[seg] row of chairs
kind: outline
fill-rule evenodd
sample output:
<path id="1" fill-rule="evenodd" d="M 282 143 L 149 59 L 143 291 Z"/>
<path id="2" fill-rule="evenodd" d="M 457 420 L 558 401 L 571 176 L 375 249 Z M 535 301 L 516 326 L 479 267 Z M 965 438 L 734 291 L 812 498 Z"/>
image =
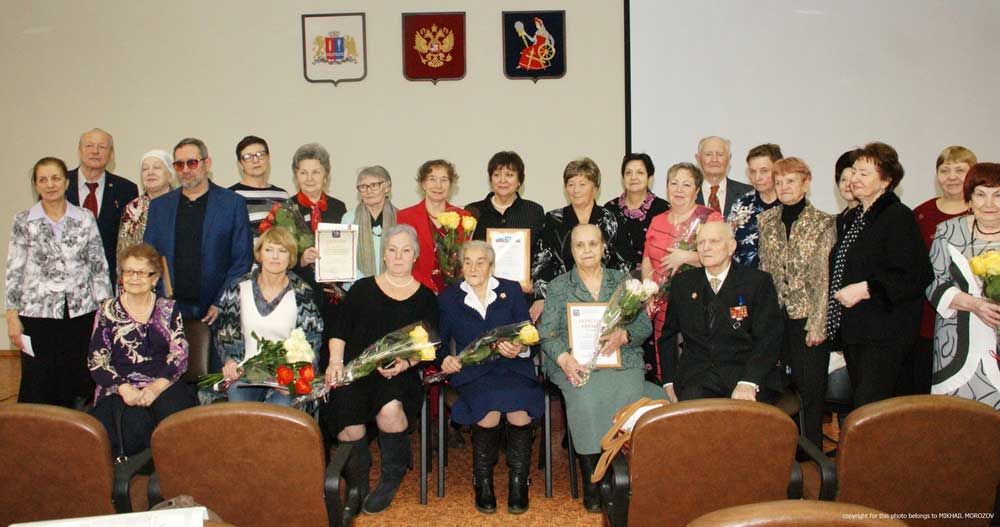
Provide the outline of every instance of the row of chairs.
<path id="1" fill-rule="evenodd" d="M 895 397 L 856 409 L 846 419 L 841 432 L 836 465 L 797 435 L 795 424 L 788 415 L 775 407 L 753 402 L 720 399 L 683 402 L 645 413 L 635 425 L 628 451 L 614 458 L 608 480 L 601 487 L 606 526 L 684 525 L 707 513 L 725 508 L 799 497 L 830 500 L 883 512 L 886 520 L 892 516 L 921 518 L 920 525 L 989 525 L 989 517 L 1000 519 L 1000 412 L 975 401 L 940 395 Z M 798 523 L 767 523 L 759 516 L 746 523 L 699 523 L 694 525 L 794 525 Z M 795 461 L 796 446 L 806 449 L 812 460 L 800 463 Z M 816 504 L 807 500 L 799 512 Z M 792 505 L 775 505 L 774 513 Z M 745 507 L 739 511 L 742 516 L 751 515 Z M 758 513 L 766 516 L 768 506 Z"/>

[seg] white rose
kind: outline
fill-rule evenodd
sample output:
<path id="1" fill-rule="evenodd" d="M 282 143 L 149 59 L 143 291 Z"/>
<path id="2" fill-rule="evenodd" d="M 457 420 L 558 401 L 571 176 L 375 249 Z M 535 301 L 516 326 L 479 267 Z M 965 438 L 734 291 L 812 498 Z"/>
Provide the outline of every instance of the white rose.
<path id="1" fill-rule="evenodd" d="M 285 360 L 289 363 L 307 362 L 312 363 L 316 357 L 312 347 L 306 339 L 304 332 L 301 328 L 297 328 L 292 331 L 287 339 L 283 343 L 283 348 L 286 352 Z"/>
<path id="2" fill-rule="evenodd" d="M 635 279 L 629 279 L 626 283 L 626 289 L 630 294 L 634 295 L 638 295 L 642 294 L 642 285 L 639 280 Z"/>
<path id="3" fill-rule="evenodd" d="M 644 292 L 645 292 L 646 296 L 653 296 L 657 292 L 659 288 L 655 282 L 649 279 L 645 279 L 642 284 Z"/>

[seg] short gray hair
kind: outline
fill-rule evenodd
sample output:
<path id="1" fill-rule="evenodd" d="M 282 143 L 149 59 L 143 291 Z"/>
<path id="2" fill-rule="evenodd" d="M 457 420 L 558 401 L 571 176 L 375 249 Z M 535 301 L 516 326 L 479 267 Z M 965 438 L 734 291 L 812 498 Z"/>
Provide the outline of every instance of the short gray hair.
<path id="1" fill-rule="evenodd" d="M 420 250 L 418 237 L 415 229 L 411 225 L 405 224 L 397 224 L 385 230 L 382 235 L 383 242 L 381 244 L 381 257 L 384 261 L 386 251 L 388 246 L 388 241 L 393 237 L 400 234 L 405 234 L 409 237 L 411 245 L 414 249 L 415 257 L 419 257 Z"/>
<path id="2" fill-rule="evenodd" d="M 731 154 L 731 141 L 727 139 L 720 136 L 708 136 L 703 138 L 699 142 L 697 151 L 701 152 L 703 145 L 708 141 L 713 139 L 717 139 L 723 142 L 726 146 L 727 152 Z"/>
<path id="3" fill-rule="evenodd" d="M 464 261 L 465 254 L 470 250 L 481 250 L 485 252 L 489 261 L 491 268 L 495 263 L 496 256 L 495 251 L 491 245 L 484 241 L 480 240 L 469 240 L 462 245 L 459 251 L 458 258 L 459 262 Z"/>
<path id="4" fill-rule="evenodd" d="M 330 157 L 329 153 L 323 146 L 318 143 L 309 143 L 299 147 L 294 153 L 292 163 L 292 170 L 293 174 L 297 171 L 300 163 L 305 160 L 318 160 L 326 172 L 327 181 L 331 171 L 330 162 Z"/>
<path id="5" fill-rule="evenodd" d="M 209 153 L 206 144 L 202 140 L 195 138 L 189 137 L 181 140 L 176 144 L 173 150 L 174 157 L 176 158 L 176 151 L 185 146 L 195 146 L 198 150 L 202 160 L 209 158 Z"/>
<path id="6" fill-rule="evenodd" d="M 357 184 L 361 182 L 362 178 L 367 176 L 376 178 L 391 184 L 391 177 L 387 169 L 380 165 L 364 166 L 359 172 L 357 178 Z"/>

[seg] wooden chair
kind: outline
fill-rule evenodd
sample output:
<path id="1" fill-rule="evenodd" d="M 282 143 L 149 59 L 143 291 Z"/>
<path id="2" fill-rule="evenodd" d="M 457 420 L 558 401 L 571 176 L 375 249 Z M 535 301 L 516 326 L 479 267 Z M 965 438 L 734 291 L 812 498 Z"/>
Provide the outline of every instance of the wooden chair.
<path id="1" fill-rule="evenodd" d="M 602 485 L 602 501 L 607 523 L 613 526 L 682 525 L 710 511 L 732 506 L 782 499 L 787 496 L 798 436 L 795 424 L 790 417 L 775 407 L 761 403 L 726 399 L 703 399 L 673 404 L 648 412 L 638 420 L 633 430 L 628 455 L 620 454 L 613 460 L 610 481 Z"/>
<path id="2" fill-rule="evenodd" d="M 340 494 L 340 478 L 350 450 L 349 446 L 339 446 L 325 469 L 323 442 L 318 425 L 310 416 L 298 410 L 264 403 L 227 403 L 197 407 L 171 415 L 158 426 L 152 437 L 152 448 L 161 491 L 164 496 L 189 495 L 235 525 L 339 526 L 342 522 L 343 504 Z"/>
<path id="3" fill-rule="evenodd" d="M 208 373 L 211 334 L 211 330 L 207 324 L 198 320 L 189 320 L 184 322 L 184 332 L 189 344 L 189 349 L 188 368 L 183 377 L 184 381 L 189 382 L 196 382 L 199 377 Z"/>
<path id="4" fill-rule="evenodd" d="M 127 461 L 113 465 L 107 432 L 99 421 L 86 413 L 55 406 L 32 404 L 0 404 L 0 467 L 4 468 L 0 481 L 0 525 L 22 522 L 113 514 L 117 512 L 132 512 L 129 500 L 129 485 L 134 475 L 142 468 L 150 468 L 148 451 L 132 457 Z"/>
<path id="5" fill-rule="evenodd" d="M 726 508 L 706 514 L 686 525 L 690 527 L 907 527 L 904 522 L 880 511 L 859 505 L 806 500 L 781 500 Z"/>

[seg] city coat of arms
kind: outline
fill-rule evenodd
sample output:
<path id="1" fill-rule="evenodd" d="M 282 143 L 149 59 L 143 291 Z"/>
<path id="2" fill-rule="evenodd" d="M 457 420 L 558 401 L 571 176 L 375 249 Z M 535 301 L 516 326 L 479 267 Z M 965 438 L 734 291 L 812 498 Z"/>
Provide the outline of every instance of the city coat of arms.
<path id="1" fill-rule="evenodd" d="M 365 27 L 365 13 L 347 13 L 345 14 L 328 14 L 302 15 L 303 55 L 304 77 L 309 82 L 329 82 L 335 84 L 344 81 L 361 81 L 367 74 Z"/>

